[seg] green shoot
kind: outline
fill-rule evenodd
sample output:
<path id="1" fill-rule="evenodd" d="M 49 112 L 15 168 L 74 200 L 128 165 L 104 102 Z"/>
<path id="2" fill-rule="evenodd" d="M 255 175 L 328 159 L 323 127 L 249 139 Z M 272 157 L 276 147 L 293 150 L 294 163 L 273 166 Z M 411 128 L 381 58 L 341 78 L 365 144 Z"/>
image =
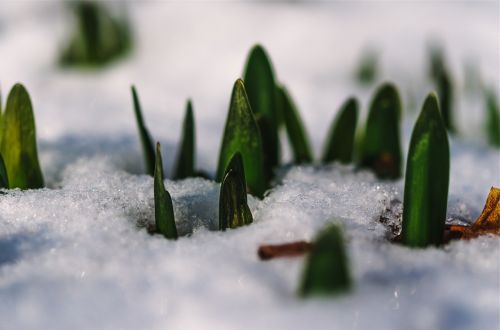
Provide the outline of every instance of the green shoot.
<path id="1" fill-rule="evenodd" d="M 224 178 L 224 173 L 231 159 L 235 153 L 240 152 L 242 156 L 247 179 L 247 183 L 251 193 L 256 195 L 262 197 L 266 188 L 266 182 L 263 170 L 263 153 L 261 135 L 247 97 L 243 80 L 239 79 L 235 83 L 232 93 L 228 115 L 226 121 L 221 147 L 217 173 L 217 181 L 221 182 Z"/>
<path id="2" fill-rule="evenodd" d="M 154 175 L 155 165 L 155 155 L 154 148 L 151 136 L 148 131 L 144 122 L 141 107 L 136 89 L 133 85 L 131 88 L 132 92 L 134 111 L 139 132 L 139 135 L 143 151 L 144 161 L 146 173 L 150 175 Z"/>
<path id="3" fill-rule="evenodd" d="M 296 164 L 312 162 L 313 158 L 309 142 L 304 126 L 297 109 L 293 101 L 285 87 L 280 87 L 278 91 L 282 106 L 285 124 L 288 137 L 294 156 L 294 161 Z"/>
<path id="4" fill-rule="evenodd" d="M 221 186 L 219 202 L 219 230 L 224 230 L 228 228 L 233 229 L 253 222 L 253 218 L 247 203 L 247 197 L 245 175 L 241 152 L 236 152 L 232 158 L 225 172 Z"/>
<path id="5" fill-rule="evenodd" d="M 5 111 L 2 115 L 2 119 L 0 127 L 0 154 L 2 154 L 8 176 L 9 188 L 31 189 L 40 188 L 44 187 L 44 182 L 38 159 L 36 136 L 35 121 L 32 108 L 32 104 L 28 93 L 24 86 L 20 84 L 16 84 L 11 90 L 8 96 Z"/>
<path id="6" fill-rule="evenodd" d="M 500 113 L 498 101 L 492 89 L 486 92 L 486 107 L 487 111 L 486 120 L 486 127 L 488 142 L 493 146 L 500 148 Z"/>
<path id="7" fill-rule="evenodd" d="M 0 188 L 9 188 L 8 178 L 7 173 L 2 155 L 0 153 Z"/>
<path id="8" fill-rule="evenodd" d="M 361 166 L 372 169 L 379 178 L 396 179 L 401 176 L 402 153 L 400 143 L 401 100 L 395 86 L 391 84 L 383 84 L 376 92 L 370 107 L 361 152 Z"/>
<path id="9" fill-rule="evenodd" d="M 340 228 L 336 225 L 330 225 L 321 231 L 313 244 L 310 254 L 307 260 L 300 289 L 300 295 L 304 297 L 313 296 L 318 296 L 335 295 L 340 293 L 344 293 L 350 290 L 352 284 L 343 236 Z"/>
<path id="10" fill-rule="evenodd" d="M 322 161 L 325 163 L 336 161 L 340 161 L 342 163 L 348 163 L 352 161 L 354 145 L 355 132 L 358 114 L 358 101 L 354 98 L 349 98 L 342 106 L 330 128 L 324 149 Z"/>
<path id="11" fill-rule="evenodd" d="M 432 92 L 427 98 L 412 133 L 406 168 L 402 233 L 402 240 L 405 245 L 413 247 L 425 247 L 431 245 L 438 245 L 442 243 L 446 219 L 450 158 L 448 139 L 445 126 L 440 113 L 437 96 Z"/>
<path id="12" fill-rule="evenodd" d="M 195 168 L 195 130 L 194 117 L 193 113 L 192 104 L 190 100 L 188 100 L 186 111 L 183 124 L 181 142 L 176 164 L 174 170 L 173 179 L 181 179 L 189 177 L 192 177 L 196 175 Z"/>
<path id="13" fill-rule="evenodd" d="M 272 176 L 272 171 L 279 163 L 279 156 L 278 121 L 278 113 L 279 109 L 276 97 L 276 83 L 271 63 L 265 50 L 260 45 L 256 45 L 251 50 L 247 60 L 244 76 L 244 80 L 247 92 L 249 102 L 257 120 L 263 141 L 267 141 L 263 147 L 264 155 L 264 167 L 266 175 L 268 181 Z"/>
<path id="14" fill-rule="evenodd" d="M 164 185 L 163 166 L 160 148 L 160 144 L 157 142 L 156 149 L 156 164 L 154 174 L 154 193 L 155 217 L 156 231 L 168 239 L 177 239 L 178 236 L 175 221 L 172 200 L 168 190 L 167 192 Z"/>

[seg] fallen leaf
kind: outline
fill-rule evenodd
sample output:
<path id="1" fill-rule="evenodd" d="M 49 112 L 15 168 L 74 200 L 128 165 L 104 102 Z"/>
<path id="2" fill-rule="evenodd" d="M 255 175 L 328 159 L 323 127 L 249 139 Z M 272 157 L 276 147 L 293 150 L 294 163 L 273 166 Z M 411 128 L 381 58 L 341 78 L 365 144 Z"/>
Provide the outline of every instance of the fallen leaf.
<path id="1" fill-rule="evenodd" d="M 299 241 L 295 242 L 276 245 L 261 245 L 258 250 L 258 254 L 261 260 L 268 260 L 279 257 L 291 257 L 300 256 L 310 251 L 312 244 L 304 241 Z"/>

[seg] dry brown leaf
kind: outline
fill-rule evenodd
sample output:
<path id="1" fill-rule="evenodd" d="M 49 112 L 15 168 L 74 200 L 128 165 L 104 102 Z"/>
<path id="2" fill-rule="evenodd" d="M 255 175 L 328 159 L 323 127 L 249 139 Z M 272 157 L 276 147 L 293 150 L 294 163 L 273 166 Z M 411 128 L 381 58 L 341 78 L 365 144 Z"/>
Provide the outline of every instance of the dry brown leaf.
<path id="1" fill-rule="evenodd" d="M 481 214 L 471 226 L 452 225 L 449 229 L 452 233 L 461 233 L 461 239 L 470 239 L 487 234 L 500 235 L 500 188 L 491 187 L 485 206 Z"/>
<path id="2" fill-rule="evenodd" d="M 261 260 L 267 260 L 279 257 L 289 257 L 300 256 L 310 251 L 312 244 L 304 241 L 295 242 L 277 245 L 261 245 L 258 250 L 258 254 Z"/>

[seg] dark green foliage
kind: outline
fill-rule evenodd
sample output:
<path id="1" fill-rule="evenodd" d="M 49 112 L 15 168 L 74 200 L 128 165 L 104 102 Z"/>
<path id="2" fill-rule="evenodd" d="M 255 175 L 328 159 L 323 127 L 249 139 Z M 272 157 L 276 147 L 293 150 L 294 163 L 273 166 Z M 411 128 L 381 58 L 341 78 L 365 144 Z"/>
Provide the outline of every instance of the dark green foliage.
<path id="1" fill-rule="evenodd" d="M 276 83 L 271 63 L 265 51 L 262 46 L 256 45 L 251 50 L 247 60 L 244 76 L 244 80 L 250 105 L 256 117 L 259 128 L 262 135 L 262 140 L 266 142 L 263 147 L 264 153 L 264 167 L 267 181 L 271 178 L 273 169 L 279 164 L 279 156 L 278 121 L 279 104 L 276 99 Z"/>
<path id="2" fill-rule="evenodd" d="M 0 153 L 0 188 L 9 188 L 8 178 L 7 173 L 2 155 Z"/>
<path id="3" fill-rule="evenodd" d="M 307 259 L 300 289 L 301 296 L 327 295 L 333 295 L 349 291 L 352 285 L 347 256 L 345 251 L 344 242 L 341 230 L 337 225 L 330 225 L 321 231 L 313 244 L 311 252 Z"/>
<path id="4" fill-rule="evenodd" d="M 400 141 L 401 102 L 399 95 L 395 86 L 391 84 L 383 84 L 376 92 L 370 106 L 368 117 L 361 148 L 361 166 L 372 169 L 379 178 L 396 179 L 401 176 L 402 156 Z"/>
<path id="5" fill-rule="evenodd" d="M 279 97 L 281 102 L 286 129 L 289 140 L 294 156 L 294 162 L 298 164 L 303 163 L 312 162 L 313 158 L 308 138 L 298 111 L 294 103 L 285 87 L 281 87 L 279 90 Z"/>
<path id="6" fill-rule="evenodd" d="M 451 77 L 447 68 L 443 50 L 439 46 L 435 45 L 431 47 L 430 54 L 430 63 L 429 74 L 435 85 L 439 96 L 441 113 L 444 122 L 447 129 L 451 132 L 456 132 L 453 117 L 453 83 Z"/>
<path id="7" fill-rule="evenodd" d="M 35 124 L 31 101 L 28 93 L 22 84 L 16 84 L 9 93 L 5 110 L 2 116 L 0 128 L 0 154 L 2 154 L 8 176 L 9 188 L 31 189 L 40 188 L 44 187 L 44 182 L 38 159 Z"/>
<path id="8" fill-rule="evenodd" d="M 233 229 L 253 222 L 253 218 L 250 210 L 247 204 L 247 197 L 245 175 L 242 156 L 238 151 L 232 158 L 225 172 L 221 187 L 219 201 L 219 230 L 226 230 L 228 227 Z"/>
<path id="9" fill-rule="evenodd" d="M 169 192 L 165 190 L 163 172 L 163 166 L 160 148 L 160 144 L 157 142 L 156 151 L 156 164 L 154 174 L 154 193 L 155 217 L 156 231 L 168 239 L 178 239 L 177 230 L 175 222 L 172 200 Z"/>
<path id="10" fill-rule="evenodd" d="M 486 130 L 489 143 L 495 147 L 500 148 L 500 112 L 498 102 L 498 100 L 495 95 L 493 90 L 491 90 L 486 92 L 486 108 L 487 112 L 486 119 Z"/>
<path id="11" fill-rule="evenodd" d="M 243 80 L 239 79 L 235 83 L 232 93 L 228 115 L 226 121 L 219 159 L 217 174 L 217 181 L 221 182 L 224 177 L 224 172 L 231 159 L 235 153 L 240 152 L 242 156 L 247 179 L 247 183 L 251 193 L 257 196 L 262 197 L 266 188 L 266 178 L 263 171 L 263 153 L 261 135 L 247 97 Z"/>
<path id="12" fill-rule="evenodd" d="M 377 62 L 378 60 L 376 51 L 370 50 L 363 53 L 359 66 L 356 72 L 356 78 L 360 83 L 364 84 L 368 84 L 372 83 L 376 79 L 377 73 Z"/>
<path id="13" fill-rule="evenodd" d="M 194 117 L 193 113 L 192 104 L 190 100 L 188 100 L 186 111 L 183 124 L 181 142 L 176 164 L 174 170 L 173 179 L 181 179 L 189 177 L 192 177 L 196 175 L 195 168 L 195 130 Z"/>
<path id="14" fill-rule="evenodd" d="M 358 115 L 358 101 L 354 98 L 349 98 L 342 106 L 337 115 L 329 130 L 323 154 L 322 160 L 324 163 L 336 161 L 339 161 L 343 163 L 347 163 L 351 162 L 353 153 L 354 145 L 355 132 Z"/>
<path id="15" fill-rule="evenodd" d="M 431 245 L 438 245 L 442 243 L 446 219 L 450 157 L 447 133 L 440 112 L 437 96 L 432 92 L 427 98 L 413 130 L 408 155 L 405 180 L 402 234 L 402 240 L 405 245 L 413 247 L 425 247 Z"/>
<path id="16" fill-rule="evenodd" d="M 155 155 L 153 143 L 151 136 L 148 131 L 145 125 L 140 104 L 138 96 L 136 90 L 134 86 L 131 87 L 133 97 L 134 111 L 138 128 L 139 130 L 139 135 L 143 151 L 145 168 L 147 174 L 154 175 L 155 165 Z"/>
<path id="17" fill-rule="evenodd" d="M 66 65 L 95 66 L 102 65 L 124 54 L 131 47 L 131 34 L 127 22 L 123 19 L 119 19 L 113 16 L 101 2 L 89 0 L 80 0 L 71 3 L 75 18 L 75 24 L 73 33 L 67 46 L 63 52 L 60 59 L 61 64 Z"/>

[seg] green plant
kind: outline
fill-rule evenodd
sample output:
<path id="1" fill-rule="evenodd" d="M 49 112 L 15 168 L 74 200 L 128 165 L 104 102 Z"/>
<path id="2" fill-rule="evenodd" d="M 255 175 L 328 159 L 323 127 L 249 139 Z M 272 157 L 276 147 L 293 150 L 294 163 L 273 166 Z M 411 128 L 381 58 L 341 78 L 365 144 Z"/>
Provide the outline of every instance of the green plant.
<path id="1" fill-rule="evenodd" d="M 330 127 L 323 153 L 322 161 L 325 163 L 329 162 L 338 161 L 345 163 L 351 162 L 353 153 L 355 132 L 358 114 L 358 101 L 354 98 L 349 98 L 342 106 Z"/>
<path id="2" fill-rule="evenodd" d="M 371 103 L 361 148 L 361 166 L 369 168 L 373 170 L 379 178 L 396 179 L 401 176 L 402 156 L 400 141 L 401 102 L 398 91 L 394 85 L 386 83 L 377 90 Z"/>
<path id="3" fill-rule="evenodd" d="M 240 152 L 236 152 L 233 156 L 226 169 L 223 180 L 221 185 L 219 201 L 219 230 L 226 230 L 228 227 L 233 229 L 253 222 L 253 218 L 247 203 L 247 197 L 245 175 L 242 156 Z"/>
<path id="4" fill-rule="evenodd" d="M 303 163 L 312 162 L 313 158 L 309 142 L 304 126 L 297 109 L 293 101 L 285 87 L 283 86 L 278 89 L 280 99 L 283 112 L 283 116 L 289 141 L 294 155 L 294 162 L 298 164 Z"/>
<path id="5" fill-rule="evenodd" d="M 440 113 L 437 96 L 432 92 L 426 99 L 412 133 L 406 169 L 403 211 L 402 238 L 403 244 L 413 247 L 425 247 L 431 245 L 438 245 L 442 243 L 446 219 L 450 158 L 448 140 L 446 129 Z"/>
<path id="6" fill-rule="evenodd" d="M 5 111 L 1 116 L 0 131 L 0 153 L 3 157 L 5 165 L 6 172 L 8 176 L 9 188 L 15 188 L 28 189 L 41 188 L 44 186 L 44 182 L 38 159 L 35 123 L 31 101 L 28 93 L 24 86 L 20 84 L 16 84 L 11 90 L 8 96 Z"/>
<path id="7" fill-rule="evenodd" d="M 173 176 L 174 179 L 181 179 L 194 176 L 196 175 L 195 168 L 195 130 L 194 117 L 193 113 L 192 104 L 190 100 L 188 100 L 183 124 L 181 141 Z"/>
<path id="8" fill-rule="evenodd" d="M 0 153 L 0 188 L 9 188 L 8 178 L 6 170 L 4 161 L 2 156 Z"/>
<path id="9" fill-rule="evenodd" d="M 74 13 L 76 21 L 73 33 L 69 41 L 60 58 L 61 65 L 99 66 L 107 63 L 126 53 L 130 48 L 132 43 L 130 30 L 127 22 L 124 18 L 119 19 L 111 14 L 105 5 L 97 1 L 87 0 L 79 0 L 71 3 L 71 7 Z"/>
<path id="10" fill-rule="evenodd" d="M 139 135 L 143 151 L 144 161 L 146 173 L 152 176 L 154 175 L 155 167 L 155 153 L 153 144 L 151 136 L 148 131 L 144 122 L 140 104 L 137 92 L 134 86 L 131 87 L 132 95 L 133 99 L 134 111 L 139 132 Z"/>
<path id="11" fill-rule="evenodd" d="M 332 224 L 323 229 L 313 243 L 312 249 L 307 259 L 305 270 L 303 274 L 300 292 L 301 296 L 328 295 L 333 295 L 349 291 L 352 285 L 347 256 L 345 251 L 344 242 L 341 230 L 338 226 Z"/>
<path id="12" fill-rule="evenodd" d="M 363 53 L 360 61 L 359 66 L 355 74 L 356 78 L 359 83 L 365 84 L 369 84 L 375 81 L 378 72 L 377 68 L 378 60 L 378 55 L 376 51 L 372 49 L 368 49 Z"/>
<path id="13" fill-rule="evenodd" d="M 500 112 L 499 108 L 498 101 L 493 90 L 488 90 L 486 93 L 486 112 L 487 110 L 486 119 L 486 129 L 488 141 L 491 145 L 500 148 Z"/>
<path id="14" fill-rule="evenodd" d="M 168 239 L 177 239 L 178 236 L 175 221 L 172 200 L 168 190 L 167 192 L 164 185 L 163 166 L 160 147 L 159 143 L 156 144 L 156 162 L 154 174 L 154 194 L 155 216 L 156 231 Z"/>
<path id="15" fill-rule="evenodd" d="M 238 79 L 234 85 L 224 131 L 221 147 L 217 172 L 217 181 L 221 182 L 224 178 L 224 173 L 231 159 L 235 153 L 240 152 L 242 156 L 247 179 L 247 183 L 251 193 L 256 195 L 262 197 L 266 188 L 266 178 L 263 167 L 263 153 L 261 135 L 247 97 L 244 84 L 242 80 Z"/>
<path id="16" fill-rule="evenodd" d="M 247 92 L 249 102 L 254 113 L 262 136 L 262 140 L 266 142 L 263 148 L 263 158 L 266 180 L 270 180 L 273 168 L 279 164 L 279 156 L 280 152 L 279 148 L 278 129 L 279 107 L 276 98 L 276 83 L 272 66 L 266 51 L 260 45 L 256 45 L 251 50 L 248 57 L 244 73 L 244 80 Z"/>

